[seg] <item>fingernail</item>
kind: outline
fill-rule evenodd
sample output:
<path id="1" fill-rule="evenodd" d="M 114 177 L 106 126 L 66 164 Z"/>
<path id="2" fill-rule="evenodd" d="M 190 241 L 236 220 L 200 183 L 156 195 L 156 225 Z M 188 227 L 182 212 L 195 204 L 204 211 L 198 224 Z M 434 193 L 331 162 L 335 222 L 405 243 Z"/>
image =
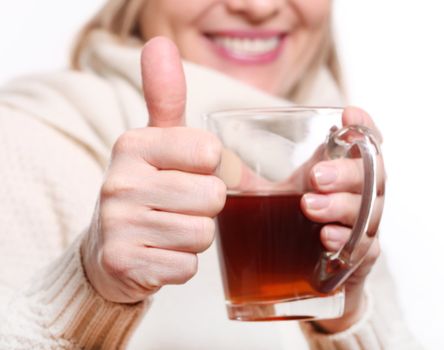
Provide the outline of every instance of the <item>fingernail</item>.
<path id="1" fill-rule="evenodd" d="M 337 177 L 337 172 L 336 168 L 332 166 L 320 165 L 315 167 L 314 172 L 315 180 L 318 185 L 328 185 L 336 181 Z"/>
<path id="2" fill-rule="evenodd" d="M 324 208 L 328 206 L 329 204 L 329 198 L 328 196 L 312 194 L 308 194 L 304 196 L 304 199 L 308 209 L 315 210 L 319 210 Z"/>

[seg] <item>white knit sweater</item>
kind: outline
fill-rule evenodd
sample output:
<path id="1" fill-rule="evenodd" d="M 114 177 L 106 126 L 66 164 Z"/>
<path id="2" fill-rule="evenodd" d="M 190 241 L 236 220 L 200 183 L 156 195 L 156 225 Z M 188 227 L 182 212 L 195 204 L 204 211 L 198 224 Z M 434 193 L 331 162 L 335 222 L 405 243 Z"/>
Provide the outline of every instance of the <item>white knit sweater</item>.
<path id="1" fill-rule="evenodd" d="M 344 350 L 417 349 L 400 317 L 392 284 L 382 260 L 372 273 L 367 312 L 361 321 L 345 332 L 333 335 L 317 334 L 310 325 L 293 322 L 243 323 L 227 321 L 217 259 L 214 246 L 200 256 L 198 274 L 186 285 L 163 287 L 151 300 L 135 305 L 114 304 L 101 298 L 88 283 L 83 271 L 79 249 L 79 239 L 89 222 L 112 146 L 117 137 L 127 129 L 146 125 L 147 113 L 140 89 L 139 55 L 141 46 L 119 46 L 105 33 L 95 33 L 83 57 L 84 72 L 67 71 L 43 76 L 29 77 L 13 81 L 0 91 L 0 349 L 115 349 L 127 347 L 134 349 L 339 349 Z M 231 107 L 264 106 L 282 105 L 287 103 L 210 70 L 187 63 L 185 67 L 188 86 L 187 125 L 200 128 L 202 112 Z M 322 69 L 306 103 L 332 105 L 341 100 L 330 76 Z"/>

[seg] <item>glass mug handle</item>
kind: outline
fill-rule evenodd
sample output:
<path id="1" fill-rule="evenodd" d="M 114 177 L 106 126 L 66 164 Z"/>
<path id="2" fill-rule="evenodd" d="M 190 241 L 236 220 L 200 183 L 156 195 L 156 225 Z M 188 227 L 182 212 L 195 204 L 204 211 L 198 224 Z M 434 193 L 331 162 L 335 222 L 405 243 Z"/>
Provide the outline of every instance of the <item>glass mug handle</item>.
<path id="1" fill-rule="evenodd" d="M 317 264 L 314 277 L 318 288 L 321 292 L 328 293 L 338 288 L 359 265 L 363 260 L 375 238 L 376 233 L 368 233 L 369 224 L 375 210 L 375 205 L 378 193 L 377 183 L 378 165 L 377 158 L 380 153 L 379 143 L 370 129 L 366 127 L 357 125 L 353 125 L 339 129 L 336 127 L 332 127 L 325 146 L 327 155 L 331 159 L 348 157 L 357 147 L 363 162 L 364 174 L 361 202 L 358 216 L 353 226 L 350 237 L 344 246 L 338 252 L 324 252 L 320 258 Z"/>

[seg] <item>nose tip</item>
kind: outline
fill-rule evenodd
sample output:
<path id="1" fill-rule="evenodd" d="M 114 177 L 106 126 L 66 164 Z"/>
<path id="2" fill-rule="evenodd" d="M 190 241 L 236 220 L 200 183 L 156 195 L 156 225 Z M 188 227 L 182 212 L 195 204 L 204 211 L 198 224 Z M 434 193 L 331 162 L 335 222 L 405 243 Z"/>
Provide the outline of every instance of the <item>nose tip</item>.
<path id="1" fill-rule="evenodd" d="M 253 21 L 259 21 L 271 17 L 277 13 L 282 6 L 286 0 L 227 0 L 226 2 L 229 12 L 241 13 L 248 18 Z"/>

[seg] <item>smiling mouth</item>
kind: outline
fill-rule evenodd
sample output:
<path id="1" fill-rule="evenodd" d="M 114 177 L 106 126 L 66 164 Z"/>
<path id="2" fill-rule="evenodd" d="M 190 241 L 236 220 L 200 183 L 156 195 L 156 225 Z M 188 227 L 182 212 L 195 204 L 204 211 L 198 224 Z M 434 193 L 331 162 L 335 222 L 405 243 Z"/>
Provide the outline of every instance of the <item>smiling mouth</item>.
<path id="1" fill-rule="evenodd" d="M 216 53 L 226 59 L 240 63 L 250 63 L 254 64 L 265 63 L 269 63 L 277 59 L 283 47 L 286 35 L 285 33 L 271 32 L 221 32 L 223 33 L 207 34 L 206 36 L 210 41 Z"/>

